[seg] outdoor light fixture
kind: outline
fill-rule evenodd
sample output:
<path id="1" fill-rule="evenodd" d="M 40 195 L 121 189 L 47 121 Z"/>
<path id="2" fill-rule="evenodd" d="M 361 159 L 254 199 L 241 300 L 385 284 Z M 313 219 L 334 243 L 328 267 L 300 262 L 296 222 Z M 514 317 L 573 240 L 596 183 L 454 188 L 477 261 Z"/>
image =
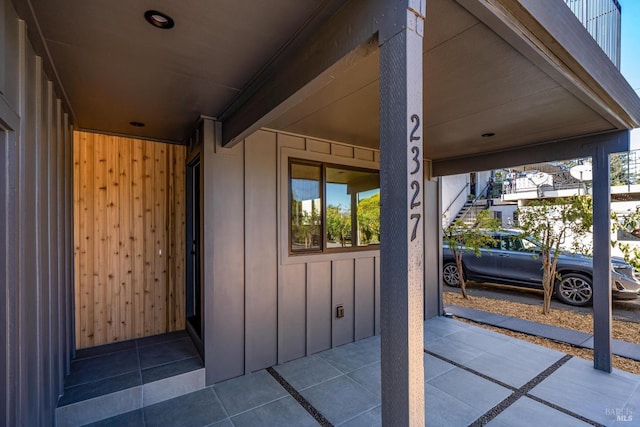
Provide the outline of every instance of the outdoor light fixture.
<path id="1" fill-rule="evenodd" d="M 149 10 L 144 13 L 144 16 L 147 22 L 156 27 L 163 29 L 170 29 L 174 27 L 174 20 L 169 16 L 163 13 L 153 10 Z"/>
<path id="2" fill-rule="evenodd" d="M 145 125 L 145 123 L 140 122 L 136 121 L 132 121 L 128 123 L 131 124 L 129 125 L 136 127 L 144 127 Z"/>
<path id="3" fill-rule="evenodd" d="M 486 138 L 495 136 L 495 133 L 489 132 L 490 133 L 485 133 L 481 135 L 481 137 Z"/>

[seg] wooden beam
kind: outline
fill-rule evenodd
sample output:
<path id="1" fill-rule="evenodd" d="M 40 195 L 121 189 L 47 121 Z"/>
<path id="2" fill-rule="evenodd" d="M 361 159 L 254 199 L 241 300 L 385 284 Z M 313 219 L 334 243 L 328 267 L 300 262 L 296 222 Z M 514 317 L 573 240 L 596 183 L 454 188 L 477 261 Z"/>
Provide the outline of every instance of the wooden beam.
<path id="1" fill-rule="evenodd" d="M 353 63 L 377 48 L 376 36 L 380 29 L 381 16 L 396 16 L 401 8 L 383 0 L 356 0 L 345 3 L 335 0 L 328 3 L 318 16 L 281 52 L 272 61 L 227 109 L 217 119 L 222 122 L 222 145 L 226 147 L 232 146 L 241 141 L 256 130 L 269 124 L 272 120 L 327 84 L 333 79 L 333 75 L 353 65 Z M 400 29 L 391 25 L 381 32 L 390 34 Z"/>
<path id="2" fill-rule="evenodd" d="M 432 166 L 433 176 L 443 176 L 478 171 L 482 171 L 551 161 L 566 160 L 593 156 L 593 147 L 605 144 L 608 152 L 612 153 L 628 151 L 629 147 L 629 130 L 623 130 L 605 133 L 558 140 L 501 151 L 466 157 L 433 161 Z"/>

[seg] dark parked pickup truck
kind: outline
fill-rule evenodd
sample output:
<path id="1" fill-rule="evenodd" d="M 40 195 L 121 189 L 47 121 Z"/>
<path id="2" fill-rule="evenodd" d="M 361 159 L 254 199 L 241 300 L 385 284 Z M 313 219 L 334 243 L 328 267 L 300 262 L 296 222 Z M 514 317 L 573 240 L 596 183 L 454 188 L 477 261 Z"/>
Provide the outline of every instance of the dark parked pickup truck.
<path id="1" fill-rule="evenodd" d="M 476 257 L 472 252 L 465 252 L 463 256 L 464 279 L 481 282 L 486 282 L 542 289 L 542 274 L 539 248 L 533 241 L 522 237 L 517 231 L 501 231 L 492 233 L 496 240 L 495 248 L 481 249 L 481 257 Z M 567 304 L 578 306 L 584 306 L 592 303 L 593 293 L 592 279 L 593 275 L 593 265 L 592 258 L 586 256 L 568 253 L 564 253 L 559 256 L 557 267 L 559 277 L 555 284 L 555 295 L 561 301 Z M 620 258 L 612 257 L 611 283 L 613 299 L 636 299 L 640 293 L 640 274 Z M 451 251 L 446 242 L 443 249 L 443 282 L 450 286 L 458 286 L 458 271 Z"/>

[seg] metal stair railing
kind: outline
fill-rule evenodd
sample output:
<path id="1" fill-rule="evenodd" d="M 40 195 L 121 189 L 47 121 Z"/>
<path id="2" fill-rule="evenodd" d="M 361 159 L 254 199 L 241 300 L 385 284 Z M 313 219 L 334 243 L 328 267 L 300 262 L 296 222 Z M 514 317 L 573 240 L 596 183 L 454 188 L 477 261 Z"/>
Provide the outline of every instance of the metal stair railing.
<path id="1" fill-rule="evenodd" d="M 448 213 L 455 202 L 459 199 L 461 195 L 465 193 L 466 188 L 470 186 L 469 182 L 467 182 L 453 200 L 448 206 L 445 210 L 442 215 L 443 221 L 443 226 L 445 226 L 444 222 L 447 221 L 447 217 Z M 455 217 L 450 219 L 449 222 L 453 221 Z"/>
<path id="2" fill-rule="evenodd" d="M 490 183 L 487 183 L 483 189 L 479 193 L 475 195 L 475 198 L 471 202 L 471 203 L 466 210 L 462 215 L 458 215 L 456 218 L 464 222 L 467 222 L 471 224 L 476 225 L 477 214 L 478 210 L 476 209 L 478 201 L 482 199 L 486 200 L 485 196 L 489 187 Z M 475 211 L 475 217 L 472 219 L 467 219 L 467 217 L 471 211 Z M 480 211 L 484 210 L 488 208 L 488 204 L 484 205 Z"/>

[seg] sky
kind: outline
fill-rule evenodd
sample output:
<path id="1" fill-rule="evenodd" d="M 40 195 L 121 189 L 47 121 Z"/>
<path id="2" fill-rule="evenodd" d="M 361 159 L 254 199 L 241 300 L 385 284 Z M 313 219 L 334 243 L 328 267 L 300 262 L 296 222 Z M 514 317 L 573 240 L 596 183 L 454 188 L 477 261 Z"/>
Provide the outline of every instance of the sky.
<path id="1" fill-rule="evenodd" d="M 621 38 L 621 71 L 634 90 L 640 94 L 640 0 L 619 0 L 622 9 Z M 640 149 L 640 129 L 632 130 L 631 137 L 631 149 Z"/>

